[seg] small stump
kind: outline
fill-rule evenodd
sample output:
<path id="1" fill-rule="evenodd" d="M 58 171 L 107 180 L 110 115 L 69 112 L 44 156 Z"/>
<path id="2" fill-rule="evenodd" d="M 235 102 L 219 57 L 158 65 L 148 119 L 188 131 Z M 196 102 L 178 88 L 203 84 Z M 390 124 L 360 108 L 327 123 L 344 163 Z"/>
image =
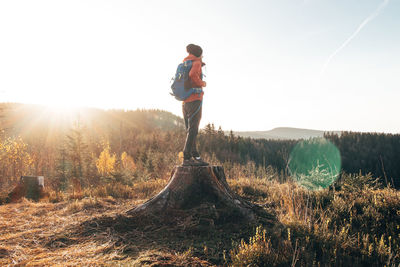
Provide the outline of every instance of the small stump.
<path id="1" fill-rule="evenodd" d="M 158 194 L 143 204 L 127 212 L 129 215 L 142 216 L 142 218 L 148 216 L 170 222 L 189 217 L 193 218 L 196 217 L 197 223 L 206 227 L 213 227 L 215 223 L 235 223 L 239 221 L 245 221 L 250 222 L 255 220 L 254 205 L 242 199 L 231 190 L 227 184 L 223 168 L 220 166 L 176 166 L 173 171 L 168 185 Z"/>
<path id="2" fill-rule="evenodd" d="M 44 190 L 44 177 L 42 176 L 21 176 L 20 180 L 16 187 L 9 193 L 7 202 L 15 202 L 22 198 L 23 197 L 37 201 L 42 197 L 45 195 Z"/>

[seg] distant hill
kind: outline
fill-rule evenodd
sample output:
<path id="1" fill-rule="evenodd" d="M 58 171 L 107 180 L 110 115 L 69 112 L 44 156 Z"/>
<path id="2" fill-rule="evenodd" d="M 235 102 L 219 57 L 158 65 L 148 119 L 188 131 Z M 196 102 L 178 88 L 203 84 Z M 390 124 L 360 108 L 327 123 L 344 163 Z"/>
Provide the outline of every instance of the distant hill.
<path id="1" fill-rule="evenodd" d="M 288 140 L 306 139 L 316 137 L 322 137 L 326 131 L 307 129 L 296 128 L 286 127 L 280 127 L 267 131 L 234 131 L 233 134 L 243 137 L 248 137 L 256 139 L 262 139 L 283 140 Z M 341 131 L 331 131 L 334 133 L 341 134 Z"/>

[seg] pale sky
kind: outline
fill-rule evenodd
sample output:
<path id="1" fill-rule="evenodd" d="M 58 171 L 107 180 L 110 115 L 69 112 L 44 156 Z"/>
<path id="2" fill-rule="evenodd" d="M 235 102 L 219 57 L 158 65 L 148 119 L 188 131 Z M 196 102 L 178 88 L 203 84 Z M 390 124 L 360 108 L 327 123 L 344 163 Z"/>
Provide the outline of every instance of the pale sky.
<path id="1" fill-rule="evenodd" d="M 400 91 L 400 0 L 277 0 L 273 1 L 247 0 L 160 1 L 148 0 L 139 1 L 99 0 L 34 1 L 0 0 L 0 102 L 14 102 L 124 109 L 149 108 L 163 109 L 181 116 L 181 103 L 169 95 L 171 78 L 175 73 L 176 68 L 186 55 L 185 46 L 191 42 L 203 47 L 207 86 L 204 97 L 202 126 L 209 122 L 228 130 L 267 130 L 277 127 L 294 127 L 324 130 L 343 130 L 400 133 L 399 105 Z"/>

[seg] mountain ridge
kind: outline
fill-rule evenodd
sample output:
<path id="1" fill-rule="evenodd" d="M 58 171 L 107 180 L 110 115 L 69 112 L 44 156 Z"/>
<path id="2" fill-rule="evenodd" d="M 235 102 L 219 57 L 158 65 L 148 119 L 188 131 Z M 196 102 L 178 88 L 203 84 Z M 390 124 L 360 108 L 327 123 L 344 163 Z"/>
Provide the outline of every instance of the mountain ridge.
<path id="1" fill-rule="evenodd" d="M 339 135 L 344 131 L 328 131 L 309 129 L 290 127 L 278 127 L 270 130 L 264 131 L 233 131 L 233 134 L 243 137 L 248 137 L 256 139 L 269 139 L 276 140 L 305 139 L 319 137 L 323 137 L 324 133 L 334 133 Z"/>

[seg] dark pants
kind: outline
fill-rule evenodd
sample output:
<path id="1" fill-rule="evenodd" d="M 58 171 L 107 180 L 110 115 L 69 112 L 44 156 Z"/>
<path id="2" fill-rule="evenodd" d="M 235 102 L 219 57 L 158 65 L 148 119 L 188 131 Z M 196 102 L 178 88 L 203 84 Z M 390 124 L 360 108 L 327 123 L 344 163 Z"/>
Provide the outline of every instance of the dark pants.
<path id="1" fill-rule="evenodd" d="M 198 133 L 199 125 L 201 119 L 202 111 L 201 103 L 200 99 L 195 101 L 186 103 L 184 102 L 182 107 L 183 111 L 183 115 L 185 123 L 186 132 L 187 134 L 184 149 L 184 159 L 190 159 L 190 157 L 200 157 L 196 147 L 196 138 Z"/>

